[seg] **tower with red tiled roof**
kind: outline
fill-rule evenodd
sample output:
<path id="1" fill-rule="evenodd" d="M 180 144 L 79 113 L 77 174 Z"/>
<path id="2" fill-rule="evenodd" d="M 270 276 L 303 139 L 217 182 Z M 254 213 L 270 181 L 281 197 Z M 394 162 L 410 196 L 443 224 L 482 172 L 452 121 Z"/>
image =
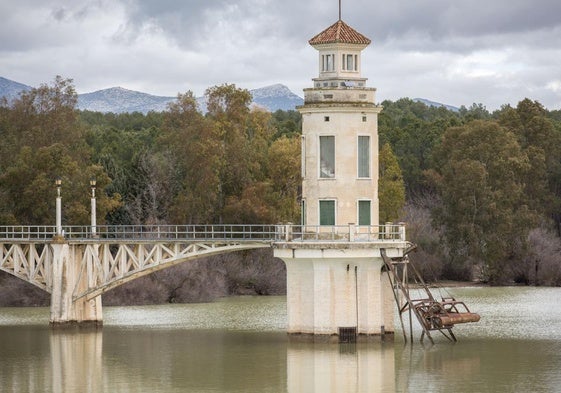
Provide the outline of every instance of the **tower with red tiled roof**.
<path id="1" fill-rule="evenodd" d="M 286 242 L 275 242 L 274 255 L 285 262 L 287 274 L 287 330 L 289 334 L 321 336 L 328 340 L 337 335 L 343 341 L 357 336 L 365 338 L 394 334 L 394 301 L 391 282 L 383 269 L 382 248 L 392 257 L 401 257 L 407 245 L 403 234 L 397 239 L 388 236 L 388 231 L 378 225 L 378 148 L 377 119 L 382 108 L 375 103 L 375 89 L 366 86 L 367 79 L 361 76 L 361 53 L 371 43 L 368 38 L 354 30 L 340 19 L 308 42 L 318 51 L 319 75 L 313 79 L 313 87 L 304 89 L 305 97 L 304 104 L 297 108 L 302 115 L 302 226 L 296 226 L 296 234 L 289 224 L 284 230 Z"/>
<path id="2" fill-rule="evenodd" d="M 340 19 L 308 41 L 318 52 L 318 77 L 313 78 L 313 88 L 304 89 L 305 104 L 298 108 L 303 117 L 302 170 L 303 179 L 302 196 L 302 217 L 304 225 L 346 225 L 350 223 L 365 226 L 378 225 L 378 150 L 377 117 L 382 108 L 375 104 L 375 89 L 366 86 L 367 79 L 361 75 L 361 53 L 370 44 L 370 40 Z"/>

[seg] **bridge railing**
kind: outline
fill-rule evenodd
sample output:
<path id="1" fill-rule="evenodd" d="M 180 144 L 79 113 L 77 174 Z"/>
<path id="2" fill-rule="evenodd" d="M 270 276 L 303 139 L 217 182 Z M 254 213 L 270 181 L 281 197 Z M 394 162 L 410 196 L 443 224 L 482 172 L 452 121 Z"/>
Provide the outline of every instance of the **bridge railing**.
<path id="1" fill-rule="evenodd" d="M 0 239 L 9 240 L 51 240 L 56 232 L 56 226 L 20 226 L 0 226 Z"/>
<path id="2" fill-rule="evenodd" d="M 208 240 L 236 240 L 259 241 L 271 241 L 275 239 L 278 231 L 276 225 L 133 225 L 103 226 L 96 226 L 96 234 L 92 234 L 91 227 L 85 226 L 73 226 L 63 227 L 65 238 L 74 239 L 104 239 L 127 240 Z"/>
<path id="3" fill-rule="evenodd" d="M 337 242 L 360 242 L 405 241 L 405 224 L 387 224 L 383 225 L 361 226 L 352 224 L 340 226 L 298 225 L 287 224 L 265 225 L 97 225 L 94 232 L 91 226 L 63 226 L 62 234 L 66 240 L 101 241 L 123 240 L 140 241 L 166 240 L 173 241 L 230 241 L 297 242 L 316 242 L 320 241 Z M 56 234 L 56 226 L 0 226 L 0 240 L 16 240 L 23 241 L 27 240 L 50 241 Z"/>
<path id="4" fill-rule="evenodd" d="M 279 241 L 301 242 L 316 242 L 320 241 L 337 242 L 364 242 L 405 241 L 405 223 L 396 224 L 388 223 L 384 225 L 376 225 L 362 226 L 353 224 L 333 226 L 315 225 L 293 225 L 289 224 L 280 228 L 281 234 Z"/>

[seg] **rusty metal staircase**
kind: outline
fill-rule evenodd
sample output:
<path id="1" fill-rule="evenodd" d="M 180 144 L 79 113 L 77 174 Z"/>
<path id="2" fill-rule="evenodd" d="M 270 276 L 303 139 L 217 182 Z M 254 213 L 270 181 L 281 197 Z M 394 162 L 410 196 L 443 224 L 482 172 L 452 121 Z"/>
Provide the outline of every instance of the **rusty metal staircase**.
<path id="1" fill-rule="evenodd" d="M 403 322 L 403 316 L 404 312 L 409 312 L 410 333 L 411 341 L 413 341 L 412 314 L 416 317 L 422 329 L 420 341 L 423 342 L 425 334 L 434 345 L 431 331 L 438 331 L 451 341 L 456 342 L 457 340 L 452 330 L 455 324 L 473 322 L 479 322 L 480 316 L 470 311 L 463 301 L 458 301 L 452 297 L 442 297 L 440 301 L 436 300 L 429 288 L 413 265 L 409 262 L 408 254 L 417 246 L 413 246 L 406 250 L 402 258 L 389 258 L 383 248 L 381 253 L 390 281 L 400 318 L 401 325 L 405 341 L 407 342 L 407 334 Z M 418 298 L 413 298 L 410 289 L 410 282 L 413 282 L 416 288 L 423 295 Z"/>

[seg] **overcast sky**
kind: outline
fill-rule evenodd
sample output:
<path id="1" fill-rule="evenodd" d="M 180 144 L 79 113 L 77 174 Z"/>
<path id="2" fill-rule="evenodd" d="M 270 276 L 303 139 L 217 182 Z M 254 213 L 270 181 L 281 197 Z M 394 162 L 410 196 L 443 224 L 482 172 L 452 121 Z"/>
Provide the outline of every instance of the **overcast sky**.
<path id="1" fill-rule="evenodd" d="M 306 42 L 338 19 L 338 0 L 1 0 L 0 5 L 0 76 L 33 86 L 51 82 L 56 75 L 72 78 L 79 94 L 116 86 L 158 95 L 171 96 L 190 90 L 200 97 L 206 88 L 224 83 L 234 83 L 239 87 L 251 89 L 282 82 L 301 97 L 303 88 L 312 86 L 311 78 L 318 76 L 316 51 Z M 369 0 L 342 0 L 342 19 L 373 42 L 363 53 L 363 76 L 368 78 L 369 86 L 378 88 L 378 100 L 421 97 L 457 106 L 481 103 L 491 110 L 508 103 L 514 104 L 526 97 L 539 101 L 550 109 L 561 109 L 561 0 L 392 0 L 384 2 Z"/>

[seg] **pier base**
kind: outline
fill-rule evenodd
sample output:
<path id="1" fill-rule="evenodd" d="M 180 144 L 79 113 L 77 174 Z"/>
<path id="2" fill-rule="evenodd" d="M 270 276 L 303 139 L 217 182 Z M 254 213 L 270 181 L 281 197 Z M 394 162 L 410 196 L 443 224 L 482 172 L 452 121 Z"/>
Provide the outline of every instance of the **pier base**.
<path id="1" fill-rule="evenodd" d="M 51 244 L 53 252 L 52 275 L 52 287 L 50 311 L 50 324 L 54 326 L 75 325 L 75 324 L 98 325 L 102 325 L 102 310 L 101 295 L 91 300 L 84 298 L 74 300 L 74 292 L 88 287 L 87 274 L 81 274 L 81 263 L 83 256 L 85 246 L 75 245 L 70 245 L 63 239 L 59 238 L 55 238 Z"/>
<path id="2" fill-rule="evenodd" d="M 388 275 L 383 269 L 384 264 L 378 247 L 366 244 L 306 243 L 289 242 L 278 246 L 274 251 L 274 255 L 285 262 L 287 270 L 287 307 L 288 321 L 287 332 L 292 335 L 312 335 L 318 339 L 346 341 L 354 335 L 358 340 L 386 336 L 392 339 L 394 330 L 394 299 Z M 392 252 L 397 255 L 402 250 L 396 249 Z"/>

